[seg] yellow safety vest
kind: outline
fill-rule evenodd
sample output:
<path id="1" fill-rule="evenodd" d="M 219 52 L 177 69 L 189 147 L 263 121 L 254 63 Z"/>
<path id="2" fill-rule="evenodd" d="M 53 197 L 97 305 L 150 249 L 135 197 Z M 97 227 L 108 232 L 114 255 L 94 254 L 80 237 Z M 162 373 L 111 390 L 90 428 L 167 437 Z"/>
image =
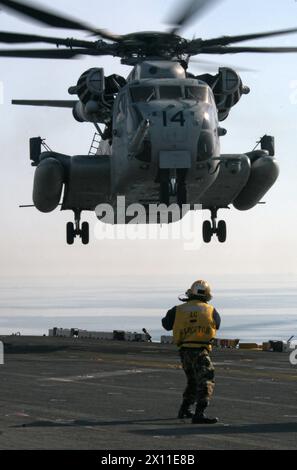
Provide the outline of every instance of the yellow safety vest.
<path id="1" fill-rule="evenodd" d="M 214 307 L 202 301 L 196 300 L 192 300 L 176 307 L 176 313 L 173 328 L 173 336 L 175 344 L 179 347 L 192 348 L 206 347 L 210 352 L 212 348 L 210 342 L 216 335 L 216 324 L 213 318 Z"/>

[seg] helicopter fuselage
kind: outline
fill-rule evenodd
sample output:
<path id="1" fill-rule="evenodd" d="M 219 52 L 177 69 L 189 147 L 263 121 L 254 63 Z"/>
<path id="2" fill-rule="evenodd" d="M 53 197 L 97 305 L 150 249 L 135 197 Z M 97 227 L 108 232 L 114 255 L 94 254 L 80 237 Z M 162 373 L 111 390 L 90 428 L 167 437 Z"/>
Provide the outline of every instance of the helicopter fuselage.
<path id="1" fill-rule="evenodd" d="M 231 203 L 237 210 L 246 210 L 255 206 L 277 179 L 279 170 L 274 155 L 273 138 L 268 136 L 269 146 L 263 145 L 260 150 L 239 154 L 221 155 L 219 138 L 227 132 L 219 126 L 219 121 L 226 118 L 232 106 L 237 103 L 244 91 L 242 83 L 236 72 L 222 67 L 216 77 L 202 76 L 193 77 L 179 60 L 166 60 L 159 58 L 137 62 L 127 80 L 123 79 L 115 92 L 111 92 L 117 85 L 120 76 L 111 76 L 105 79 L 103 69 L 91 69 L 83 74 L 76 87 L 71 88 L 71 94 L 77 94 L 80 100 L 76 106 L 74 116 L 80 120 L 93 122 L 97 127 L 100 122 L 107 124 L 96 156 L 80 155 L 71 157 L 53 152 L 45 152 L 32 158 L 36 168 L 33 192 L 33 200 L 36 207 L 43 212 L 50 212 L 58 206 L 63 192 L 61 210 L 73 210 L 76 215 L 76 228 L 70 227 L 68 241 L 72 243 L 75 235 L 81 235 L 80 222 L 80 212 L 101 207 L 97 217 L 107 223 L 138 223 L 138 219 L 129 216 L 122 222 L 117 218 L 105 218 L 105 203 L 118 215 L 118 196 L 125 196 L 125 207 L 135 204 L 142 204 L 147 215 L 151 204 L 168 206 L 173 203 L 184 210 L 178 211 L 175 221 L 183 217 L 187 211 L 198 205 L 211 211 L 211 223 L 205 220 L 202 236 L 207 243 L 217 233 L 220 242 L 226 240 L 226 228 L 223 221 L 216 227 L 217 209 L 228 208 Z M 148 216 L 145 223 L 155 223 Z M 104 81 L 109 85 L 106 89 L 103 85 Z"/>
<path id="2" fill-rule="evenodd" d="M 214 157 L 219 157 L 220 153 L 217 112 L 212 91 L 208 85 L 191 78 L 164 78 L 164 63 L 161 71 L 162 77 L 133 79 L 118 93 L 113 110 L 113 139 L 111 165 L 112 195 L 125 194 L 128 203 L 137 202 L 149 203 L 159 201 L 159 184 L 165 174 L 173 182 L 181 173 L 186 180 L 191 202 L 198 202 L 199 197 L 212 183 L 216 177 Z M 203 177 L 206 160 L 208 169 L 208 178 Z M 149 67 L 155 72 L 158 67 L 150 62 Z M 172 71 L 172 62 L 169 62 L 169 71 Z"/>

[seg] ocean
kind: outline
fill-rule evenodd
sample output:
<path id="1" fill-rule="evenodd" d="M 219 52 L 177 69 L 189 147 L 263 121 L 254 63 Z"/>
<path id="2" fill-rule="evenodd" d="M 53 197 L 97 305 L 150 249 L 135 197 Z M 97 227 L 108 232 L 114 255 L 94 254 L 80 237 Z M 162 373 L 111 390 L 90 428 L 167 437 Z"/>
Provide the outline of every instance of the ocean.
<path id="1" fill-rule="evenodd" d="M 187 287 L 182 279 L 148 279 L 140 276 L 135 284 L 128 280 L 117 278 L 86 278 L 82 279 L 72 278 L 0 278 L 0 335 L 19 333 L 23 335 L 39 335 L 48 334 L 48 329 L 53 327 L 76 328 L 99 331 L 112 331 L 116 329 L 140 332 L 143 326 L 149 331 L 155 341 L 159 341 L 162 334 L 168 334 L 162 329 L 161 319 L 171 307 L 179 302 L 177 298 Z M 222 322 L 218 337 L 225 338 L 238 338 L 243 341 L 260 342 L 272 339 L 286 340 L 293 335 L 297 335 L 297 276 L 278 277 L 248 276 L 244 278 L 217 278 L 213 280 L 214 292 L 213 304 L 221 315 Z"/>

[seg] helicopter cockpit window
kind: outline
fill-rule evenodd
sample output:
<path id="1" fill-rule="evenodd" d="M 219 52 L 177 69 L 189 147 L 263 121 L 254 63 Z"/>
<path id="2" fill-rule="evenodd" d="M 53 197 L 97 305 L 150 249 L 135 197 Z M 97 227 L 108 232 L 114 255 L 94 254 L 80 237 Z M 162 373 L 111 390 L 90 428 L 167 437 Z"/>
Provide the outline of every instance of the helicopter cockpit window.
<path id="1" fill-rule="evenodd" d="M 208 97 L 208 91 L 207 87 L 201 86 L 186 86 L 185 89 L 185 98 L 190 100 L 201 101 L 206 102 Z"/>
<path id="2" fill-rule="evenodd" d="M 164 100 L 169 99 L 181 99 L 183 95 L 182 94 L 182 90 L 180 86 L 160 86 L 159 89 L 160 97 L 161 101 L 163 98 Z"/>
<path id="3" fill-rule="evenodd" d="M 156 99 L 156 92 L 154 87 L 148 86 L 144 86 L 146 87 L 131 87 L 131 94 L 133 102 L 148 102 L 152 100 Z"/>

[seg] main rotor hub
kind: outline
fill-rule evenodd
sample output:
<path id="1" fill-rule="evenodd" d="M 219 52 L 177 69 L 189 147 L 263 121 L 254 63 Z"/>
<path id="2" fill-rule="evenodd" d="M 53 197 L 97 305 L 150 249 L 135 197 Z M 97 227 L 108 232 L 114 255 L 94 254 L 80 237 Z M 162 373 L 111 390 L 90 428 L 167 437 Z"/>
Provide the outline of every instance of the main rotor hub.
<path id="1" fill-rule="evenodd" d="M 118 43 L 118 55 L 125 59 L 130 58 L 158 57 L 169 58 L 181 56 L 184 52 L 185 46 L 188 42 L 187 40 L 177 35 L 171 33 L 153 32 L 138 32 L 130 34 L 122 36 Z"/>

